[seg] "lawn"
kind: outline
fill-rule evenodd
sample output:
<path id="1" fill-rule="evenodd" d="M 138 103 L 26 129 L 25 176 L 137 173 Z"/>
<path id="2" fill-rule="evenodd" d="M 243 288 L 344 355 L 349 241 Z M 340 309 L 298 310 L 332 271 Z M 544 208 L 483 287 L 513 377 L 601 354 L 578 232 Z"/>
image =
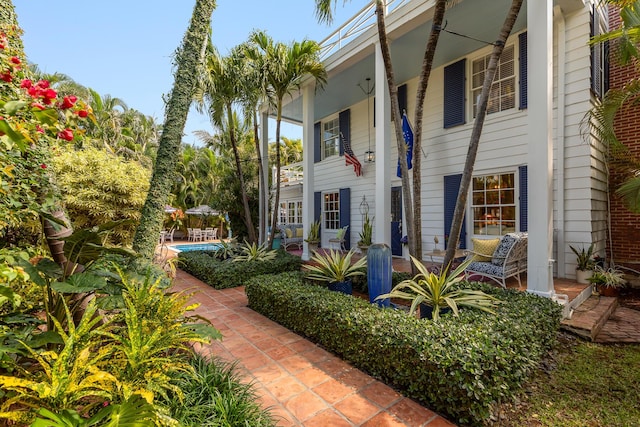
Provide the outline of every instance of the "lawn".
<path id="1" fill-rule="evenodd" d="M 602 345 L 580 340 L 570 335 L 560 333 L 560 344 L 543 363 L 526 387 L 524 393 L 516 403 L 503 406 L 500 413 L 491 424 L 495 426 L 560 426 L 564 427 L 593 426 L 613 427 L 640 426 L 640 345 Z"/>

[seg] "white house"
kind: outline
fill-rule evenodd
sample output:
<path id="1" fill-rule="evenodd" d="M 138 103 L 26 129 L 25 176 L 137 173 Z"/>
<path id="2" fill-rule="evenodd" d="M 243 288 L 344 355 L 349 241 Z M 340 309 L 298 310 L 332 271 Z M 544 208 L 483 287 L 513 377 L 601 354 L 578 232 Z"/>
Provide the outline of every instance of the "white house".
<path id="1" fill-rule="evenodd" d="M 607 209 L 606 175 L 599 145 L 584 135 L 583 117 L 605 88 L 607 77 L 605 52 L 588 46 L 589 35 L 606 31 L 606 11 L 597 8 L 597 0 L 526 0 L 501 59 L 475 165 L 473 183 L 461 238 L 463 247 L 469 247 L 471 237 L 503 234 L 510 231 L 529 231 L 528 291 L 554 298 L 553 277 L 575 277 L 575 259 L 568 245 L 581 246 L 595 241 L 599 250 L 604 248 Z M 374 241 L 388 243 L 396 256 L 408 256 L 400 243 L 403 225 L 401 181 L 396 175 L 397 153 L 389 100 L 372 4 L 323 42 L 328 84 L 317 92 L 310 81 L 285 107 L 285 119 L 303 124 L 304 172 L 302 214 L 305 231 L 314 219 L 321 218 L 323 246 L 343 225 L 349 225 L 348 245 L 355 246 L 362 223 L 360 204 L 364 196 L 374 219 Z M 422 227 L 424 251 L 433 250 L 435 236 L 439 236 L 440 249 L 448 232 L 473 124 L 474 105 L 492 43 L 496 40 L 511 0 L 457 0 L 447 10 L 426 97 L 423 125 L 422 155 Z M 433 0 L 397 0 L 389 2 L 386 20 L 401 105 L 412 119 L 419 71 L 431 23 Z M 344 155 L 346 141 L 362 166 L 362 175 L 358 177 Z M 365 153 L 375 155 L 374 162 L 366 162 Z M 309 257 L 305 245 L 303 257 Z"/>

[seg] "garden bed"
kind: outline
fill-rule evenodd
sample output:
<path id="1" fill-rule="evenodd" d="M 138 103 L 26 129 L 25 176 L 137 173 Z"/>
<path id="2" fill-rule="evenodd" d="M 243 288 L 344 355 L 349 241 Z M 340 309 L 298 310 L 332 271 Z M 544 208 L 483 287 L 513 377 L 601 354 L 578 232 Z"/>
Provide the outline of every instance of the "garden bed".
<path id="1" fill-rule="evenodd" d="M 307 284 L 300 273 L 283 274 L 256 277 L 245 286 L 250 307 L 273 320 L 321 345 L 359 368 L 461 424 L 477 424 L 486 420 L 496 403 L 511 400 L 554 342 L 559 327 L 561 307 L 550 300 L 514 290 L 505 290 L 482 284 L 464 284 L 492 294 L 502 301 L 495 315 L 469 309 L 463 310 L 458 318 L 446 314 L 437 322 L 409 317 L 404 311 L 378 308 L 361 299 L 329 291 L 323 287 Z"/>

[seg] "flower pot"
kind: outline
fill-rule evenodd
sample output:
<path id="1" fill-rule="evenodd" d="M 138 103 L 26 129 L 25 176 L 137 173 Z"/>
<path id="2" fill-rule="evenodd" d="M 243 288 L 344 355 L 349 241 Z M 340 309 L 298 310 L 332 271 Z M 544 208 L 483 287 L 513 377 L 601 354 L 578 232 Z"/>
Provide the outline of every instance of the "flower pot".
<path id="1" fill-rule="evenodd" d="M 368 250 L 369 246 L 358 246 L 361 252 L 363 257 L 366 257 L 367 255 Z"/>
<path id="2" fill-rule="evenodd" d="M 345 294 L 352 295 L 352 283 L 351 279 L 343 282 L 336 282 L 330 283 L 328 284 L 328 288 L 333 291 L 340 292 Z"/>
<path id="3" fill-rule="evenodd" d="M 583 284 L 588 284 L 589 280 L 588 279 L 592 277 L 593 273 L 593 270 L 576 270 L 576 279 L 578 283 Z"/>
<path id="4" fill-rule="evenodd" d="M 274 237 L 272 245 L 272 249 L 277 250 L 275 249 L 280 249 L 281 245 L 281 238 L 279 237 Z"/>
<path id="5" fill-rule="evenodd" d="M 597 287 L 598 291 L 601 296 L 612 297 L 618 297 L 620 292 L 620 289 L 616 287 L 607 286 L 603 285 L 598 285 Z"/>
<path id="6" fill-rule="evenodd" d="M 420 304 L 420 318 L 423 319 L 432 319 L 433 313 L 433 307 L 429 305 L 425 304 Z M 441 316 L 452 311 L 450 307 L 441 307 L 440 310 L 440 316 Z"/>
<path id="7" fill-rule="evenodd" d="M 308 244 L 308 249 L 310 254 L 317 251 L 318 249 L 318 243 L 315 243 L 307 242 Z"/>

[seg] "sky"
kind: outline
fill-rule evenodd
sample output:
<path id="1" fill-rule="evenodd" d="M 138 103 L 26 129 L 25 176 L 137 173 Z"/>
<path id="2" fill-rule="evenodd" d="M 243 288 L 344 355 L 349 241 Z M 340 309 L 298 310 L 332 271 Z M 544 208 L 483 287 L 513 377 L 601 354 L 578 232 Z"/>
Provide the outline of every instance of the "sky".
<path id="1" fill-rule="evenodd" d="M 155 118 L 157 123 L 162 124 L 164 120 L 163 94 L 169 94 L 173 85 L 172 55 L 181 42 L 189 22 L 196 0 L 167 1 L 131 0 L 90 1 L 84 0 L 66 0 L 52 3 L 39 0 L 14 0 L 18 21 L 24 32 L 23 39 L 27 59 L 38 66 L 43 73 L 64 73 L 81 85 L 95 89 L 101 96 L 108 95 L 123 100 L 128 106 Z M 320 42 L 364 7 L 367 2 L 360 0 L 336 0 L 333 25 L 319 24 L 315 16 L 315 0 L 218 0 L 217 7 L 212 16 L 213 43 L 221 54 L 226 55 L 235 46 L 247 40 L 253 29 L 265 30 L 274 40 L 287 43 L 309 39 Z M 188 116 L 183 142 L 201 145 L 192 133 L 197 130 L 213 131 L 208 118 L 195 112 L 193 107 Z M 291 138 L 302 138 L 302 127 L 283 124 L 282 135 Z M 270 140 L 275 139 L 275 123 L 269 123 Z"/>

